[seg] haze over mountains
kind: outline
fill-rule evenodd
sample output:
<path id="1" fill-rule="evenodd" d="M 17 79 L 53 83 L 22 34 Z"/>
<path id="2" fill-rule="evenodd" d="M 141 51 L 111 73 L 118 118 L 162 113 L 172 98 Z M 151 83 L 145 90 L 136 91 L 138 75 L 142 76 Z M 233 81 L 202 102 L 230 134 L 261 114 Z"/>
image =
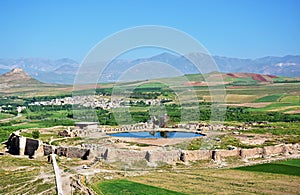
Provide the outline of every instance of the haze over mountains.
<path id="1" fill-rule="evenodd" d="M 53 60 L 40 58 L 22 58 L 18 59 L 0 59 L 0 74 L 8 72 L 14 68 L 22 68 L 32 77 L 42 82 L 49 83 L 55 83 L 72 84 L 78 69 L 79 63 L 71 59 L 65 58 L 57 60 Z M 300 77 L 300 55 L 289 55 L 282 57 L 266 57 L 255 59 L 244 59 L 213 56 L 213 57 L 221 72 L 229 73 L 232 72 L 243 72 L 275 75 L 279 76 Z M 171 64 L 184 74 L 198 73 L 198 71 L 186 58 L 168 53 L 163 53 L 152 57 L 133 60 L 128 60 L 116 59 L 111 64 L 104 72 L 100 81 L 103 82 L 109 82 L 116 81 L 122 72 L 135 65 L 143 62 L 156 61 Z"/>

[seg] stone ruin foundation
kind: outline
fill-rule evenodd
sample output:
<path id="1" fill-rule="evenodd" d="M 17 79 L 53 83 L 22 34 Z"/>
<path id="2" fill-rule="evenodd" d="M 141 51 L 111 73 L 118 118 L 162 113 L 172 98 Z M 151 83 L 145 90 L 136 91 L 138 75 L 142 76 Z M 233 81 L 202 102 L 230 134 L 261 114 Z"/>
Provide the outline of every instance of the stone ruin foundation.
<path id="1" fill-rule="evenodd" d="M 218 163 L 228 157 L 236 157 L 247 160 L 247 159 L 266 158 L 283 155 L 287 156 L 300 153 L 300 143 L 292 144 L 283 144 L 272 146 L 266 146 L 262 148 L 241 149 L 239 148 L 231 150 L 219 149 L 221 150 L 169 150 L 161 148 L 153 150 L 137 150 L 119 149 L 107 147 L 95 144 L 83 144 L 79 147 L 57 146 L 48 145 L 39 140 L 21 136 L 13 132 L 5 143 L 9 153 L 15 155 L 26 155 L 32 158 L 34 158 L 45 155 L 47 156 L 54 153 L 60 156 L 64 156 L 68 158 L 80 158 L 84 160 L 96 157 L 103 159 L 108 162 L 119 162 L 130 163 L 136 161 L 145 161 L 148 166 L 156 166 L 161 162 L 169 164 L 174 164 L 177 162 L 182 162 L 187 163 L 191 161 L 206 160 L 212 160 Z"/>

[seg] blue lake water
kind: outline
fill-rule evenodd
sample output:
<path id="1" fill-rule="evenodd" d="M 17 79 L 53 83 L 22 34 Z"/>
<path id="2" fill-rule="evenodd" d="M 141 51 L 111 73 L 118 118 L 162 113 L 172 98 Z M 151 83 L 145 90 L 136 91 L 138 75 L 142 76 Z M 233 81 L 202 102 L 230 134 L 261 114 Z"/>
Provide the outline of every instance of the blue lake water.
<path id="1" fill-rule="evenodd" d="M 199 133 L 189 132 L 171 131 L 173 132 L 165 131 L 158 131 L 152 132 L 146 131 L 142 131 L 140 132 L 125 132 L 109 134 L 108 135 L 115 137 L 120 137 L 139 138 L 185 138 L 200 137 L 205 135 Z"/>

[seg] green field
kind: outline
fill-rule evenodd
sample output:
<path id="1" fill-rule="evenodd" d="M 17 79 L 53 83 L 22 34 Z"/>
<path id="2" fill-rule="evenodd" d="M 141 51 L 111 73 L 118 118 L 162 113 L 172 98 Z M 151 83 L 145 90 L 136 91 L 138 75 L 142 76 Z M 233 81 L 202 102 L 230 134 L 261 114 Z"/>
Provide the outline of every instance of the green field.
<path id="1" fill-rule="evenodd" d="M 261 98 L 255 100 L 254 102 L 277 102 L 279 98 L 280 98 L 284 95 L 282 94 L 271 94 L 273 95 L 268 95 Z"/>
<path id="2" fill-rule="evenodd" d="M 95 187 L 94 190 L 100 194 L 111 195 L 148 195 L 152 194 L 169 195 L 180 195 L 184 193 L 182 193 L 176 192 L 157 187 L 152 186 L 126 180 L 108 180 L 102 182 Z"/>
<path id="3" fill-rule="evenodd" d="M 271 173 L 278 174 L 283 174 L 287 175 L 298 176 L 300 177 L 300 159 L 291 159 L 293 160 L 288 160 L 282 161 L 266 164 L 262 164 L 250 166 L 240 167 L 234 169 L 236 170 L 246 171 L 257 172 Z"/>
<path id="4" fill-rule="evenodd" d="M 0 113 L 0 120 L 3 119 L 9 118 L 13 116 L 13 115 L 10 114 Z"/>

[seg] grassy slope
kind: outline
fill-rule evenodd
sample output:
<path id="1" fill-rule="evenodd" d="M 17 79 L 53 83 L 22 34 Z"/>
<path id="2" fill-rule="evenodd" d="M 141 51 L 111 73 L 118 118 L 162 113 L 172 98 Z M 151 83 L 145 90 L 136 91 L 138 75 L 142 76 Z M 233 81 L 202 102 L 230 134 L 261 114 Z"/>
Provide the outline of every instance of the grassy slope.
<path id="1" fill-rule="evenodd" d="M 0 113 L 0 120 L 3 119 L 10 118 L 14 116 L 10 114 Z"/>
<path id="2" fill-rule="evenodd" d="M 0 194 L 37 194 L 43 192 L 46 194 L 55 194 L 56 191 L 55 186 L 55 180 L 52 165 L 47 163 L 45 159 L 43 160 L 31 160 L 27 158 L 19 158 L 7 156 L 0 156 L 0 161 L 1 165 L 0 170 Z"/>
<path id="3" fill-rule="evenodd" d="M 254 194 L 295 194 L 299 193 L 300 181 L 300 177 L 291 175 L 267 173 L 263 172 L 248 172 L 232 169 L 222 169 L 202 168 L 208 166 L 202 163 L 192 166 L 175 169 L 172 169 L 161 172 L 152 172 L 152 173 L 137 177 L 131 177 L 126 179 L 145 184 L 168 189 L 188 194 Z"/>
<path id="4" fill-rule="evenodd" d="M 291 160 L 281 161 L 275 163 L 263 164 L 255 165 L 251 166 L 241 167 L 236 168 L 236 170 L 246 171 L 255 172 L 261 172 L 279 174 L 283 174 L 287 175 L 298 176 L 300 177 L 300 159 L 295 159 Z"/>
<path id="5" fill-rule="evenodd" d="M 139 183 L 126 180 L 109 180 L 107 181 L 101 182 L 94 190 L 98 192 L 100 195 L 100 191 L 101 192 L 106 195 L 113 195 L 117 194 L 128 195 L 142 195 L 155 194 L 166 195 L 170 195 L 174 194 L 174 195 L 178 194 L 179 195 L 183 193 L 176 192 L 169 190 L 163 189 L 158 187 L 154 187 L 149 185 L 141 184 Z"/>

